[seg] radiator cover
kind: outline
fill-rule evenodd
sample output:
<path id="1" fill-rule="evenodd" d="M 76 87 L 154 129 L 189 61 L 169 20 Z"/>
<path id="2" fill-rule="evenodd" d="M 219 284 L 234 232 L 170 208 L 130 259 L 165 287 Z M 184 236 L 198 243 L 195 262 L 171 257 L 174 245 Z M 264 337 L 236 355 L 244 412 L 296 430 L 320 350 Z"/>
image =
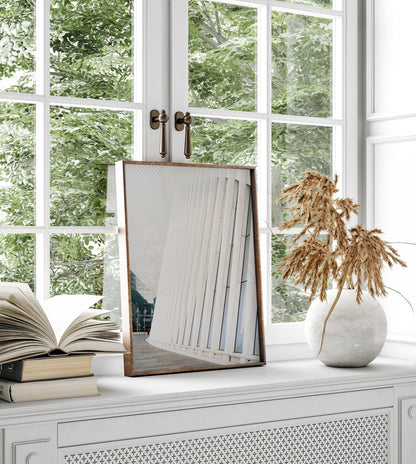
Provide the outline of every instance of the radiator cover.
<path id="1" fill-rule="evenodd" d="M 251 429 L 247 431 L 213 434 L 210 430 L 209 436 L 165 441 L 163 437 L 159 437 L 160 442 L 133 446 L 121 446 L 110 449 L 72 453 L 64 456 L 64 464 L 231 464 L 388 464 L 390 460 L 390 414 L 373 414 L 369 415 L 332 420 L 305 423 L 286 426 L 266 428 Z"/>

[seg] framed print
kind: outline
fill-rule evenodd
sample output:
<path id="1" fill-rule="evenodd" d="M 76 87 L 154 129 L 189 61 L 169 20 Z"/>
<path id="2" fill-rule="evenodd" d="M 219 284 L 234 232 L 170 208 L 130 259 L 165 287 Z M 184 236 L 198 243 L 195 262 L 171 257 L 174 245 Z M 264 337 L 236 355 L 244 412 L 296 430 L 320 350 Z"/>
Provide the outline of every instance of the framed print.
<path id="1" fill-rule="evenodd" d="M 265 363 L 261 294 L 257 216 L 255 194 L 255 172 L 253 167 L 223 166 L 123 161 L 116 164 L 119 231 L 123 332 L 124 343 L 129 353 L 124 356 L 125 375 L 133 376 L 260 365 Z"/>

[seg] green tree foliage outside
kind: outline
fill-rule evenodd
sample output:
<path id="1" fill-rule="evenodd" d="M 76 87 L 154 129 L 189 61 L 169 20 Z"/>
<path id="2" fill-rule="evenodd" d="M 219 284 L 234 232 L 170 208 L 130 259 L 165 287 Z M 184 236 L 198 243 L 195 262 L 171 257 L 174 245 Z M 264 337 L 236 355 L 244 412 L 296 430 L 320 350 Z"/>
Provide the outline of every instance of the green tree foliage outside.
<path id="1" fill-rule="evenodd" d="M 282 279 L 282 273 L 278 267 L 281 261 L 288 253 L 288 249 L 286 245 L 295 237 L 292 236 L 279 235 L 278 237 L 272 236 L 272 278 L 274 289 L 272 296 L 272 303 L 273 313 L 272 315 L 274 322 L 295 322 L 304 320 L 307 309 L 309 305 L 309 295 L 304 291 Z"/>
<path id="2" fill-rule="evenodd" d="M 189 0 L 189 105 L 195 107 L 244 111 L 257 111 L 256 93 L 257 83 L 256 69 L 257 59 L 257 9 L 248 7 L 200 0 Z M 272 111 L 276 114 L 321 117 L 332 117 L 332 47 L 333 33 L 331 20 L 321 18 L 272 11 Z M 331 170 L 333 128 L 294 124 L 272 124 L 271 176 L 273 201 L 279 197 L 284 186 L 295 181 L 303 170 L 313 169 L 329 175 Z M 257 164 L 257 123 L 238 119 L 207 118 L 197 117 L 193 130 L 194 150 L 193 161 L 218 164 Z M 273 322 L 287 322 L 303 320 L 308 304 L 308 296 L 302 290 L 281 281 L 277 266 L 287 250 L 280 240 L 272 239 L 272 316 Z M 286 214 L 279 205 L 273 205 L 272 210 L 272 226 L 277 227 Z M 332 8 L 332 0 L 303 0 L 296 3 L 327 8 Z"/>
<path id="3" fill-rule="evenodd" d="M 89 1 L 51 0 L 50 8 L 51 14 L 51 94 L 75 97 L 132 101 L 133 62 L 132 35 L 132 18 L 133 0 L 93 0 Z"/>

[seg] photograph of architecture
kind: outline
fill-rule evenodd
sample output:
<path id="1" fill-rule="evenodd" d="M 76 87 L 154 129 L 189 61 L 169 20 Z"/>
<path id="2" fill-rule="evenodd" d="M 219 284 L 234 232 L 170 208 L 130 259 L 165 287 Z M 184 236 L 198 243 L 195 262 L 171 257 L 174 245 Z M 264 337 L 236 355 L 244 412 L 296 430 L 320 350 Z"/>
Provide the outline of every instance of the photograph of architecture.
<path id="1" fill-rule="evenodd" d="M 135 372 L 193 369 L 260 362 L 260 341 L 258 323 L 257 281 L 253 211 L 252 169 L 197 166 L 153 165 L 142 163 L 123 163 L 130 288 L 131 319 Z"/>

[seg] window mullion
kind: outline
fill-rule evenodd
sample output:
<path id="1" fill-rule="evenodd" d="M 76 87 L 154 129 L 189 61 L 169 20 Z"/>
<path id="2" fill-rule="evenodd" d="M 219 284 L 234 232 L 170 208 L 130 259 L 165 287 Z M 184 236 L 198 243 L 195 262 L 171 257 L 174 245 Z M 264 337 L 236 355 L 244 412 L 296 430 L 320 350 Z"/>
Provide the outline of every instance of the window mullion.
<path id="1" fill-rule="evenodd" d="M 144 133 L 145 123 L 143 120 L 143 111 L 134 111 L 133 114 L 133 159 L 139 161 L 144 160 L 143 155 Z"/>
<path id="2" fill-rule="evenodd" d="M 143 102 L 143 64 L 144 51 L 143 47 L 144 29 L 143 25 L 144 7 L 142 0 L 134 0 L 133 19 L 133 70 L 133 80 L 134 78 L 133 87 L 133 102 Z"/>
<path id="3" fill-rule="evenodd" d="M 259 88 L 258 95 L 259 102 L 258 111 L 266 113 L 267 117 L 258 123 L 258 173 L 259 187 L 258 192 L 259 214 L 259 226 L 266 226 L 271 223 L 271 130 L 272 124 L 271 111 L 272 89 L 271 75 L 272 67 L 272 49 L 271 12 L 270 1 L 267 6 L 259 8 L 258 36 L 258 81 Z M 265 308 L 267 308 L 268 314 L 264 321 L 266 325 L 270 325 L 271 317 L 270 311 L 271 305 L 271 281 L 270 276 L 271 262 L 270 232 L 266 229 L 266 233 L 260 233 L 261 271 L 263 277 L 262 282 L 262 291 L 265 296 Z"/>
<path id="4" fill-rule="evenodd" d="M 133 37 L 134 70 L 133 74 L 134 84 L 133 82 L 134 93 L 133 100 L 134 104 L 140 103 L 143 104 L 143 90 L 144 86 L 143 63 L 144 53 L 143 40 L 145 36 L 143 21 L 143 17 L 145 16 L 144 5 L 141 0 L 134 0 Z M 143 160 L 143 149 L 145 125 L 143 119 L 143 109 L 133 111 L 133 160 Z"/>
<path id="5" fill-rule="evenodd" d="M 144 33 L 144 62 L 146 65 L 143 70 L 143 83 L 144 87 L 143 94 L 144 102 L 143 125 L 145 149 L 143 155 L 144 159 L 150 161 L 169 161 L 168 157 L 162 159 L 159 153 L 160 130 L 154 130 L 150 128 L 149 119 L 150 111 L 154 109 L 160 110 L 165 109 L 171 119 L 168 124 L 168 130 L 172 128 L 173 118 L 169 103 L 169 52 L 168 48 L 170 31 L 169 26 L 169 2 L 165 0 L 149 0 L 145 2 L 144 19 L 146 26 Z M 176 4 L 180 5 L 183 0 L 174 0 L 175 6 L 174 11 L 176 11 Z M 168 144 L 171 144 L 171 137 L 169 137 Z M 170 146 L 167 150 L 171 151 Z"/>
<path id="6" fill-rule="evenodd" d="M 171 143 L 170 147 L 171 153 L 171 161 L 183 163 L 187 160 L 184 155 L 184 131 L 179 132 L 175 130 L 173 118 L 177 111 L 183 112 L 190 111 L 192 116 L 196 116 L 195 112 L 188 105 L 188 29 L 189 25 L 188 20 L 188 0 L 174 0 L 170 10 L 171 21 L 170 40 L 170 71 L 171 75 L 170 84 L 170 108 L 171 112 L 170 131 L 170 135 Z"/>
<path id="7" fill-rule="evenodd" d="M 49 297 L 50 293 L 50 232 L 36 233 L 36 248 L 35 271 L 35 283 L 36 295 L 39 301 L 43 301 Z"/>
<path id="8" fill-rule="evenodd" d="M 49 17 L 49 1 L 38 1 L 36 7 L 36 93 L 44 97 L 45 101 L 37 103 L 36 118 L 36 225 L 42 227 L 48 227 L 50 223 L 49 193 L 50 177 L 49 155 L 50 151 L 50 105 L 48 100 L 49 94 L 49 68 L 50 64 L 49 37 L 50 22 Z M 50 278 L 49 232 L 45 232 L 36 234 L 35 288 L 38 297 L 41 301 L 49 296 Z"/>

